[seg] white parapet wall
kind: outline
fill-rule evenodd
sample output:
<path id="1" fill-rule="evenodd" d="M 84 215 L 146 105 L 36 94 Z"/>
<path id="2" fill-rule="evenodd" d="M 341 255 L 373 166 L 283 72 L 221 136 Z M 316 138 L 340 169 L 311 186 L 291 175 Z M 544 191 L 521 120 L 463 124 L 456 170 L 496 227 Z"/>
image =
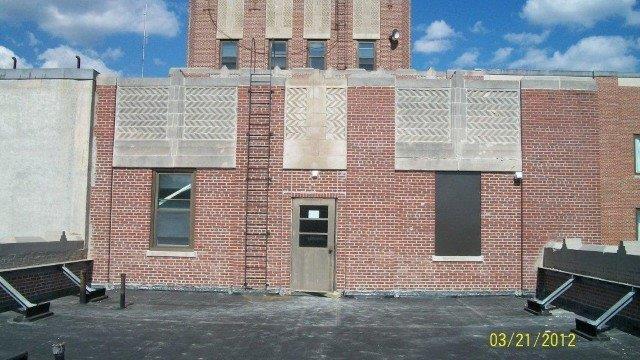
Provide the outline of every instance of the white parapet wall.
<path id="1" fill-rule="evenodd" d="M 12 243 L 60 241 L 63 230 L 68 241 L 83 241 L 87 238 L 88 204 L 88 195 L 91 153 L 91 135 L 94 86 L 97 73 L 93 70 L 75 69 L 32 69 L 28 70 L 0 70 L 0 142 L 2 149 L 0 156 L 2 167 L 0 174 L 0 243 Z"/>

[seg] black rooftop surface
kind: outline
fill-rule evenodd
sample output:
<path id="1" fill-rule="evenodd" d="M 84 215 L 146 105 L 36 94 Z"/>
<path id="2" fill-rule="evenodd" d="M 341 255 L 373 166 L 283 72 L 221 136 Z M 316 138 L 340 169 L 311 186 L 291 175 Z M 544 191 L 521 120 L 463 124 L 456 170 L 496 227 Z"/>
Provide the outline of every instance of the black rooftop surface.
<path id="1" fill-rule="evenodd" d="M 567 334 L 574 324 L 574 314 L 557 309 L 551 317 L 536 317 L 523 311 L 525 299 L 507 296 L 416 298 L 348 298 L 336 299 L 306 296 L 286 296 L 236 295 L 189 292 L 141 291 L 128 291 L 128 302 L 134 302 L 125 310 L 118 310 L 118 292 L 109 292 L 110 299 L 81 306 L 73 296 L 52 301 L 51 306 L 54 316 L 31 323 L 14 323 L 15 312 L 0 313 L 0 360 L 28 351 L 31 359 L 52 359 L 51 344 L 59 339 L 66 342 L 66 359 L 268 359 L 272 358 L 297 359 L 313 358 L 346 359 L 444 358 L 459 359 L 483 358 L 614 359 L 640 359 L 640 339 L 615 329 L 608 332 L 611 341 L 592 343 L 578 337 L 574 347 L 536 348 L 518 348 L 498 349 L 489 347 L 491 332 L 530 333 L 532 342 L 539 332 L 549 331 Z"/>

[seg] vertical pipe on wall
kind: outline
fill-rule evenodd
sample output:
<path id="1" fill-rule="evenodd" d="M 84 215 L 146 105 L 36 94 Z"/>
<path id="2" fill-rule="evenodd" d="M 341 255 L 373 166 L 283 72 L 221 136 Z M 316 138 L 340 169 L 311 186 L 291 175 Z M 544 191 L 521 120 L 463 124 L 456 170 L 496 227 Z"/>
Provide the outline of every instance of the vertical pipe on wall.
<path id="1" fill-rule="evenodd" d="M 110 176 L 109 199 L 109 222 L 108 236 L 107 263 L 107 284 L 110 284 L 111 252 L 112 225 L 113 221 L 113 188 L 114 180 L 113 151 L 115 144 L 115 115 L 114 113 L 113 126 L 113 131 L 111 137 L 111 143 L 110 148 L 112 152 L 110 158 L 111 163 L 110 168 Z M 114 101 L 117 108 L 117 90 L 118 82 L 116 78 L 116 84 L 114 97 L 115 97 Z"/>
<path id="2" fill-rule="evenodd" d="M 523 174 L 522 178 L 520 182 L 520 292 L 522 296 L 524 293 L 524 257 L 523 253 L 524 249 L 524 206 L 524 185 L 525 181 L 524 170 L 524 158 L 523 135 L 523 127 L 522 104 L 522 84 L 520 80 L 520 89 L 519 93 L 520 101 L 520 141 L 521 165 L 521 169 Z"/>

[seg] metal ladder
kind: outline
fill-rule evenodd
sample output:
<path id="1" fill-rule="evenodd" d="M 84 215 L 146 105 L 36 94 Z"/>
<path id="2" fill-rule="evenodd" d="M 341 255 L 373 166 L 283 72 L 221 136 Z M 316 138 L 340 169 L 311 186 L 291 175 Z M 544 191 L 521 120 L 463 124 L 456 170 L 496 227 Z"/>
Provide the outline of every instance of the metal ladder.
<path id="1" fill-rule="evenodd" d="M 268 198 L 270 182 L 270 158 L 272 97 L 273 93 L 272 70 L 257 70 L 256 66 L 257 58 L 255 37 L 252 41 L 250 80 L 249 85 L 249 116 L 247 136 L 247 148 L 245 210 L 245 248 L 244 285 L 245 289 L 268 289 L 268 259 L 267 255 L 269 234 L 268 225 Z"/>
<path id="2" fill-rule="evenodd" d="M 341 70 L 346 70 L 348 65 L 347 60 L 348 39 L 347 28 L 347 0 L 336 0 L 335 9 L 336 29 L 337 55 L 336 69 Z"/>

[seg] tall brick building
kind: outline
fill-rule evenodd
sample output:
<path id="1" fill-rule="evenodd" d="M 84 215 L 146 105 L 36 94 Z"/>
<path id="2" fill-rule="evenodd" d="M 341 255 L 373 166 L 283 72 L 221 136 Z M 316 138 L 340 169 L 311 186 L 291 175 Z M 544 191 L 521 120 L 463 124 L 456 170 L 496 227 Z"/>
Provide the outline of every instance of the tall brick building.
<path id="1" fill-rule="evenodd" d="M 411 22 L 410 0 L 384 0 L 378 1 L 356 0 L 296 1 L 264 0 L 235 0 L 220 2 L 216 0 L 192 0 L 189 6 L 188 66 L 218 68 L 225 65 L 229 68 L 264 68 L 277 65 L 281 68 L 302 68 L 306 67 L 344 69 L 367 65 L 374 68 L 395 69 L 406 69 L 410 67 Z M 286 53 L 284 61 L 277 62 L 272 59 Z M 400 35 L 396 42 L 390 39 L 395 30 Z M 229 54 L 237 60 L 224 63 Z"/>
<path id="2" fill-rule="evenodd" d="M 94 123 L 94 159 L 90 201 L 89 252 L 94 261 L 95 280 L 114 283 L 125 272 L 132 283 L 144 286 L 215 289 L 250 288 L 272 291 L 415 292 L 515 292 L 535 287 L 535 266 L 545 242 L 578 237 L 587 243 L 616 244 L 622 240 L 637 240 L 640 181 L 636 162 L 640 156 L 640 78 L 612 73 L 451 71 L 442 73 L 410 70 L 410 4 L 409 0 L 261 1 L 190 1 L 188 68 L 173 69 L 167 79 L 129 79 L 97 77 Z"/>

